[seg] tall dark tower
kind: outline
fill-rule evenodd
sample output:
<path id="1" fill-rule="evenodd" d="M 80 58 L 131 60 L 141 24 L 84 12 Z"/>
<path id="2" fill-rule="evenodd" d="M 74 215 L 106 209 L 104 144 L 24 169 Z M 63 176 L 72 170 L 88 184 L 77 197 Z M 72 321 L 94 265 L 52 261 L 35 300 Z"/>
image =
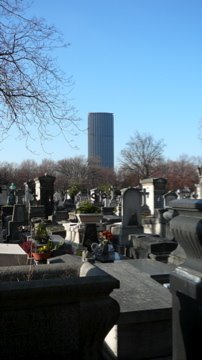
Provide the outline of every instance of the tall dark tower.
<path id="1" fill-rule="evenodd" d="M 112 113 L 102 113 L 89 113 L 88 116 L 88 159 L 93 158 L 97 158 L 100 162 L 100 166 L 112 169 L 114 169 L 114 117 Z"/>

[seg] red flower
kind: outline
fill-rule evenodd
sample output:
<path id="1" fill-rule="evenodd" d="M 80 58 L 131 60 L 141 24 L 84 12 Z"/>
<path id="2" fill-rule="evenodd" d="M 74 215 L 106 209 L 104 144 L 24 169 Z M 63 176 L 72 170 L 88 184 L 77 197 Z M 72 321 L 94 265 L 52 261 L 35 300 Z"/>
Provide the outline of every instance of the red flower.
<path id="1" fill-rule="evenodd" d="M 30 257 L 33 249 L 33 245 L 32 241 L 28 241 L 30 240 L 26 241 L 20 244 L 21 247 Z"/>
<path id="2" fill-rule="evenodd" d="M 113 234 L 108 230 L 104 230 L 106 231 L 101 232 L 100 231 L 98 235 L 99 239 L 104 240 L 109 240 L 109 241 L 113 240 Z"/>

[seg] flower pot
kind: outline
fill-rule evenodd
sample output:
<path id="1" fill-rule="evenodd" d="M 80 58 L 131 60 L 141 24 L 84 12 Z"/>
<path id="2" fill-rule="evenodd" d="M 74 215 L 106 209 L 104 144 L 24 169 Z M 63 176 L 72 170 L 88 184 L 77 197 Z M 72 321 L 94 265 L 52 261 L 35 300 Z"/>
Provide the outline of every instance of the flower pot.
<path id="1" fill-rule="evenodd" d="M 37 261 L 41 261 L 46 260 L 51 257 L 51 252 L 37 253 L 32 252 L 32 254 L 33 258 Z"/>

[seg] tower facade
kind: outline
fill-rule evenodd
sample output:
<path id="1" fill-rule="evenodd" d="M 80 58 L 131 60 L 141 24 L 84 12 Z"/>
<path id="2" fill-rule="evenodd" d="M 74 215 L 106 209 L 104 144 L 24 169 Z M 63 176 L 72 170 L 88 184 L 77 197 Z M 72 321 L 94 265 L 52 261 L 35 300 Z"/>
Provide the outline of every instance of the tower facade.
<path id="1" fill-rule="evenodd" d="M 100 166 L 112 169 L 114 169 L 114 117 L 112 113 L 93 112 L 88 114 L 88 159 L 93 158 L 98 159 Z"/>

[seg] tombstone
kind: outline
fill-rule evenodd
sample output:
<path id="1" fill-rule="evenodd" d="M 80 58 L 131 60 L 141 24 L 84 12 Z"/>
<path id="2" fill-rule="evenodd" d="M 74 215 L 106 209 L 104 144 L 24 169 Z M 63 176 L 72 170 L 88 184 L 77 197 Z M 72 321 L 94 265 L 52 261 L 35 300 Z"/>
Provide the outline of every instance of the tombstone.
<path id="1" fill-rule="evenodd" d="M 54 187 L 55 177 L 47 174 L 43 175 L 45 176 L 41 176 L 37 178 L 35 178 L 35 191 L 37 199 L 38 204 L 40 205 L 44 205 L 45 207 L 46 217 L 48 218 L 49 215 L 52 215 L 53 211 L 53 201 Z"/>
<path id="2" fill-rule="evenodd" d="M 122 189 L 121 192 L 121 214 L 122 222 L 120 230 L 119 240 L 119 244 L 122 245 L 127 246 L 129 243 L 128 239 L 128 235 L 133 233 L 141 233 L 143 232 L 143 228 L 141 224 L 141 206 L 142 196 L 140 190 L 132 187 L 130 188 Z"/>
<path id="3" fill-rule="evenodd" d="M 18 242 L 19 238 L 19 232 L 18 228 L 22 225 L 28 225 L 28 214 L 26 208 L 27 207 L 23 204 L 14 204 L 12 218 L 9 222 L 8 220 L 7 239 L 7 241 L 14 241 Z"/>

